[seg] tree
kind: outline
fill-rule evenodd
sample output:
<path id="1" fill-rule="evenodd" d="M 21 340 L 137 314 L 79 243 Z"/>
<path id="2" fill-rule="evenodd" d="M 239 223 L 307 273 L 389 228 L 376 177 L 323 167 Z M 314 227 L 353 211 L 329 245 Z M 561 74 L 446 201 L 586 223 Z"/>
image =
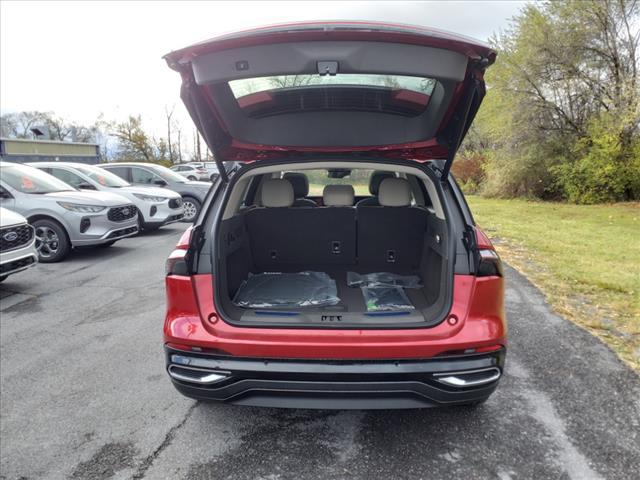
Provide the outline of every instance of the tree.
<path id="1" fill-rule="evenodd" d="M 173 165 L 174 161 L 174 154 L 172 146 L 171 136 L 172 128 L 173 128 L 172 121 L 172 117 L 175 109 L 175 105 L 170 109 L 165 105 L 165 113 L 167 124 L 167 140 L 168 148 L 169 160 Z"/>
<path id="2" fill-rule="evenodd" d="M 158 160 L 155 150 L 154 140 L 144 131 L 141 116 L 129 116 L 127 120 L 123 122 L 113 124 L 111 129 L 110 134 L 117 138 L 119 143 L 119 155 L 120 159 L 132 161 L 153 162 Z"/>
<path id="3" fill-rule="evenodd" d="M 510 196 L 517 195 L 560 196 L 575 201 L 607 201 L 640 198 L 640 192 L 634 186 L 638 181 L 632 167 L 637 149 L 640 118 L 640 86 L 638 82 L 639 5 L 637 0 L 572 1 L 527 5 L 508 30 L 491 40 L 499 53 L 496 65 L 487 72 L 488 93 L 484 104 L 477 118 L 476 129 L 489 149 L 487 155 L 485 192 L 493 195 Z M 597 182 L 585 182 L 585 175 L 621 183 L 614 189 L 596 188 L 600 192 L 610 192 L 596 195 L 574 194 L 580 189 L 575 183 L 591 184 L 594 189 Z M 610 137 L 605 153 L 597 135 Z M 602 169 L 614 174 L 602 176 Z"/>
<path id="4" fill-rule="evenodd" d="M 99 119 L 92 125 L 87 126 L 65 120 L 51 112 L 29 111 L 6 114 L 0 117 L 0 121 L 2 132 L 2 136 L 12 138 L 35 138 L 35 134 L 30 129 L 38 127 L 46 132 L 44 139 L 49 140 L 64 141 L 87 142 L 96 142 L 101 133 L 101 124 Z"/>

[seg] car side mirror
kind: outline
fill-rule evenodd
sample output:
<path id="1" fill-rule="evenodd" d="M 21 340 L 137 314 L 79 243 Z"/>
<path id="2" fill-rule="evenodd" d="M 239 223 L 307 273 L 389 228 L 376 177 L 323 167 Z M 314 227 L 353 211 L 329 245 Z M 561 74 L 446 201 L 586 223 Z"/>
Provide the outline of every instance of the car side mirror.
<path id="1" fill-rule="evenodd" d="M 163 187 L 167 186 L 167 182 L 165 180 L 161 179 L 156 179 L 152 182 L 156 185 Z"/>
<path id="2" fill-rule="evenodd" d="M 84 182 L 79 184 L 75 186 L 79 189 L 90 190 L 96 190 L 96 188 L 94 185 Z"/>

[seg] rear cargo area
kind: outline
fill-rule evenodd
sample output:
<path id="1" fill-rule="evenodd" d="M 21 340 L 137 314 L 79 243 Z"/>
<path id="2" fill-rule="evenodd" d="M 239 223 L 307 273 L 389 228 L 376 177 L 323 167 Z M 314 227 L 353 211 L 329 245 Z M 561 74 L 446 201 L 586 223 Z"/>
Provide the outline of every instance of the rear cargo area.
<path id="1" fill-rule="evenodd" d="M 253 207 L 221 223 L 220 252 L 217 282 L 218 296 L 226 317 L 241 324 L 268 323 L 307 325 L 331 323 L 349 326 L 388 324 L 436 323 L 442 313 L 448 266 L 446 248 L 447 231 L 445 221 L 426 208 L 415 206 L 387 207 L 322 206 L 313 208 L 285 207 L 277 208 Z M 280 287 L 286 289 L 285 298 L 296 297 L 298 287 L 304 297 L 304 285 L 297 286 L 295 276 L 282 277 L 281 273 L 306 274 L 305 271 L 330 280 L 337 296 L 336 301 L 315 306 L 312 301 L 299 305 L 277 305 L 277 301 L 251 304 L 251 294 L 242 296 L 248 303 L 238 302 L 238 294 L 250 281 L 262 287 L 262 278 L 271 283 L 264 288 L 276 293 Z M 420 288 L 400 288 L 411 308 L 392 308 L 372 309 L 361 286 L 348 286 L 348 272 L 363 274 L 384 273 L 419 277 Z"/>

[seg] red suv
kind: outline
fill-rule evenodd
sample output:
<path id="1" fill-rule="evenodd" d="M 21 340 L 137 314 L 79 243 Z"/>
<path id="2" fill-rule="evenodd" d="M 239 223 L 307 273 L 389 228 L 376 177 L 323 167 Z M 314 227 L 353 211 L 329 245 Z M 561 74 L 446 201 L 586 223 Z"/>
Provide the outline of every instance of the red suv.
<path id="1" fill-rule="evenodd" d="M 409 408 L 444 405 L 472 405 L 485 401 L 496 388 L 503 371 L 506 348 L 506 328 L 503 305 L 504 287 L 501 263 L 488 238 L 476 227 L 463 195 L 450 174 L 451 162 L 485 95 L 484 72 L 495 60 L 495 52 L 486 45 L 466 37 L 415 27 L 382 24 L 338 22 L 297 24 L 271 27 L 224 36 L 167 54 L 166 61 L 182 78 L 182 100 L 218 162 L 220 172 L 193 227 L 186 232 L 167 262 L 167 311 L 164 328 L 167 371 L 175 387 L 187 397 L 246 405 L 313 408 Z"/>

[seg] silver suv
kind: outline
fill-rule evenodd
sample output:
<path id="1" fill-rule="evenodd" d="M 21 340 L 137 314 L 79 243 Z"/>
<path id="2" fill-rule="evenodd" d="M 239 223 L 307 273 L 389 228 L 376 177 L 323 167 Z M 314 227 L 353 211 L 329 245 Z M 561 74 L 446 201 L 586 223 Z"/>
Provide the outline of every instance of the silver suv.
<path id="1" fill-rule="evenodd" d="M 30 165 L 48 173 L 70 185 L 81 190 L 94 190 L 114 193 L 125 197 L 137 207 L 138 211 L 139 228 L 146 230 L 154 230 L 162 226 L 183 220 L 183 208 L 181 195 L 172 190 L 149 186 L 134 186 L 112 173 L 97 166 L 68 162 L 38 162 Z"/>
<path id="2" fill-rule="evenodd" d="M 45 263 L 62 261 L 73 247 L 99 245 L 108 246 L 123 238 L 134 235 L 138 232 L 137 219 L 137 208 L 122 196 L 105 192 L 82 192 L 46 173 L 29 166 L 5 162 L 0 162 L 0 206 L 17 212 L 23 215 L 35 229 L 36 243 L 40 261 Z"/>
<path id="3" fill-rule="evenodd" d="M 195 181 L 189 181 L 177 173 L 161 165 L 150 163 L 117 162 L 113 163 L 99 164 L 98 166 L 107 170 L 117 175 L 127 181 L 135 185 L 143 185 L 165 187 L 178 193 L 183 197 L 184 215 L 183 220 L 186 222 L 193 222 L 197 217 L 201 208 L 202 203 L 212 184 L 207 182 Z"/>

